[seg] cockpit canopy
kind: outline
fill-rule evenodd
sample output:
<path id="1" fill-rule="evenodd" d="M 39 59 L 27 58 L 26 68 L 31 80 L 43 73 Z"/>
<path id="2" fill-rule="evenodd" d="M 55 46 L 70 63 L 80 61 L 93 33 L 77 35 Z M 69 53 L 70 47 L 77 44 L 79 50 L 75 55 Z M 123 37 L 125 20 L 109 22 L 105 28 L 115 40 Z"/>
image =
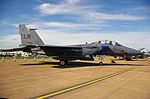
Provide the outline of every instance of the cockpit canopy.
<path id="1" fill-rule="evenodd" d="M 102 40 L 97 42 L 98 43 L 110 45 L 121 46 L 122 46 L 122 45 L 115 41 L 107 40 Z"/>

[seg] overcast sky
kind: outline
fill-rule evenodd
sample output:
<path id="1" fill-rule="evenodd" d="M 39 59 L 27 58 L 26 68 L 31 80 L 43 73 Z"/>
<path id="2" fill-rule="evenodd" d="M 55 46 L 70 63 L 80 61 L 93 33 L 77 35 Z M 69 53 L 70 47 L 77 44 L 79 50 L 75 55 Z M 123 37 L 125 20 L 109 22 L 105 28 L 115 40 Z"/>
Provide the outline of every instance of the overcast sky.
<path id="1" fill-rule="evenodd" d="M 45 43 L 51 45 L 58 45 L 77 44 L 102 40 L 107 40 L 105 39 L 116 41 L 124 45 L 137 49 L 143 47 L 150 51 L 150 0 L 0 0 L 0 49 L 18 47 L 21 42 L 18 26 L 20 24 L 28 24 L 27 27 L 30 28 L 38 28 L 37 32 Z"/>

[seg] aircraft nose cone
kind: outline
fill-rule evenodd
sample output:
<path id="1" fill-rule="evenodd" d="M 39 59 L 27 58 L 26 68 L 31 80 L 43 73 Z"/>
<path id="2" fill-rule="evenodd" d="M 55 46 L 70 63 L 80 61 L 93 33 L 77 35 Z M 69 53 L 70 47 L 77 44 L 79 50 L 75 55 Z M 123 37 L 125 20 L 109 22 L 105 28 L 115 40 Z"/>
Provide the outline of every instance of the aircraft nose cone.
<path id="1" fill-rule="evenodd" d="M 143 55 L 142 51 L 141 53 L 140 51 L 138 55 Z"/>
<path id="2" fill-rule="evenodd" d="M 134 50 L 133 53 L 137 55 L 142 55 L 143 53 L 137 50 Z"/>
<path id="3" fill-rule="evenodd" d="M 143 53 L 137 50 L 131 49 L 133 50 L 129 50 L 125 53 L 132 55 L 143 55 Z"/>

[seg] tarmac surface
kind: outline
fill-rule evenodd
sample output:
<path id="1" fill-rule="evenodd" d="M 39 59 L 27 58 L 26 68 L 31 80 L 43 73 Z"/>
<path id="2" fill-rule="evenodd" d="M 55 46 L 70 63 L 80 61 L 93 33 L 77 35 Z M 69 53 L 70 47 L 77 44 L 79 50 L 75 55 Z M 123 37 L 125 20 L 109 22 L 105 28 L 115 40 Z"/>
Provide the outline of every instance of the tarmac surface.
<path id="1" fill-rule="evenodd" d="M 23 59 L 17 59 L 15 63 L 13 59 L 5 59 L 5 62 L 0 61 L 0 98 L 13 99 L 24 99 L 37 98 L 42 99 L 42 97 L 56 99 L 150 99 L 150 59 L 140 59 L 136 61 L 114 60 L 118 63 L 114 64 L 109 63 L 111 60 L 107 58 L 102 62 L 106 63 L 102 66 L 98 66 L 98 61 L 78 61 L 80 60 L 70 62 L 69 66 L 65 67 L 60 67 L 58 61 L 52 59 L 51 61 L 45 58 L 44 62 L 38 62 L 42 59 L 37 59 L 35 63 L 33 59 L 27 59 L 25 63 Z M 62 91 L 70 90 L 52 97 L 49 97 L 50 94 L 54 92 L 54 94 L 58 93 L 63 89 Z M 71 88 L 76 85 L 79 86 L 81 84 L 84 86 L 75 89 Z M 100 79 L 91 84 L 88 84 L 93 80 L 97 80 L 95 79 Z M 108 79 L 101 80 L 104 76 Z M 113 74 L 119 72 L 123 72 L 116 75 Z M 111 77 L 107 77 L 109 75 L 114 75 Z M 132 70 L 124 71 L 128 69 Z M 73 89 L 72 91 L 68 88 Z"/>

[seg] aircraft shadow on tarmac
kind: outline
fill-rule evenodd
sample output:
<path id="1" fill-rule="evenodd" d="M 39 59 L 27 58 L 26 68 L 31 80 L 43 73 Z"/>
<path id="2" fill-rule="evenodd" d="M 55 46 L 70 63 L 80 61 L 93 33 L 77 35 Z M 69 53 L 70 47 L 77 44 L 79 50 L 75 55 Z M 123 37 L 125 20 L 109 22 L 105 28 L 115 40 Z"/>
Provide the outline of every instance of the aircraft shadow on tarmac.
<path id="1" fill-rule="evenodd" d="M 58 66 L 52 66 L 52 68 L 72 68 L 83 67 L 87 67 L 92 66 L 90 67 L 97 66 L 101 67 L 106 66 L 139 66 L 140 65 L 141 67 L 141 64 L 119 64 L 115 63 L 117 64 L 109 63 L 105 63 L 101 66 L 97 63 L 93 63 L 79 62 L 70 62 L 68 66 L 62 66 L 56 65 Z"/>
<path id="2" fill-rule="evenodd" d="M 21 64 L 21 66 L 33 66 L 36 65 L 34 66 L 41 65 L 48 65 L 52 64 L 55 65 L 59 65 L 59 63 L 57 62 L 42 62 L 38 63 L 33 63 Z"/>
<path id="3" fill-rule="evenodd" d="M 42 63 L 37 63 L 25 64 L 21 64 L 21 66 L 33 66 L 48 65 L 53 65 L 52 68 L 74 68 L 81 67 L 96 66 L 100 66 L 98 63 L 94 63 L 84 62 L 69 62 L 69 65 L 67 66 L 60 66 L 58 62 L 40 62 Z M 143 64 L 125 64 L 111 63 L 105 63 L 101 66 L 141 66 Z"/>
<path id="4" fill-rule="evenodd" d="M 7 98 L 1 98 L 0 96 L 0 99 L 9 99 Z"/>

